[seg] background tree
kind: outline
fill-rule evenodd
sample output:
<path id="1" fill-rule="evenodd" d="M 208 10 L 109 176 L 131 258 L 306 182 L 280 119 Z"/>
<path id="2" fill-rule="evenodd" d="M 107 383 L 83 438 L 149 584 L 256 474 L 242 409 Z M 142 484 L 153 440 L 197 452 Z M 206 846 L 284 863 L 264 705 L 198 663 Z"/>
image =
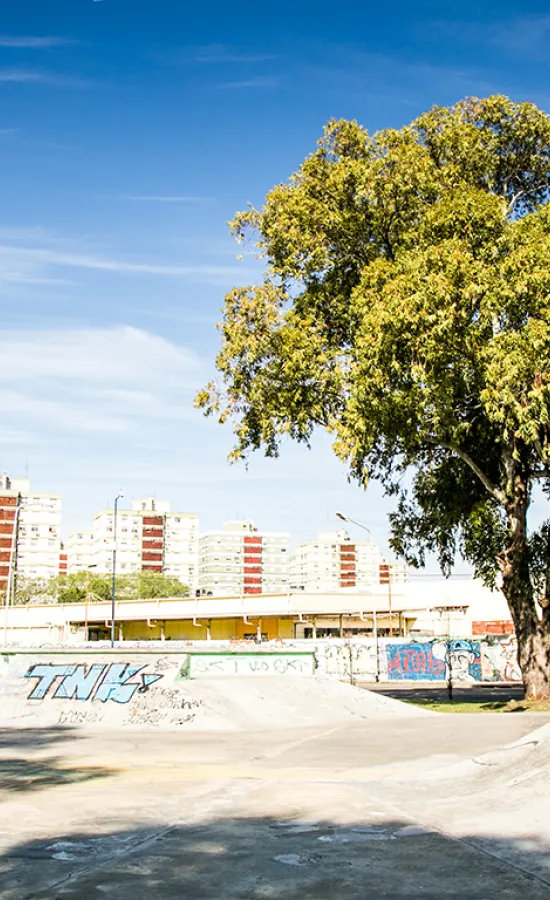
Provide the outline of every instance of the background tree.
<path id="1" fill-rule="evenodd" d="M 56 603 L 55 579 L 39 578 L 32 578 L 17 577 L 14 581 L 14 596 L 11 601 L 17 604 L 35 604 Z"/>
<path id="2" fill-rule="evenodd" d="M 102 574 L 85 571 L 60 576 L 50 579 L 17 579 L 16 594 L 16 603 L 22 604 L 55 602 L 70 603 L 106 601 L 111 600 L 112 582 L 111 577 L 108 573 Z M 177 579 L 154 572 L 141 572 L 133 574 L 116 577 L 116 596 L 118 600 L 148 599 L 158 597 L 186 597 L 189 593 L 189 588 Z"/>
<path id="3" fill-rule="evenodd" d="M 458 548 L 488 585 L 500 584 L 509 604 L 518 639 L 519 659 L 529 697 L 550 697 L 550 610 L 543 597 L 550 558 L 544 530 L 530 535 L 526 519 L 535 484 L 550 491 L 549 407 L 550 391 L 550 209 L 548 205 L 550 170 L 550 120 L 535 106 L 498 97 L 466 100 L 451 108 L 435 107 L 401 130 L 385 130 L 372 136 L 354 121 L 330 121 L 316 149 L 289 180 L 271 191 L 263 208 L 238 213 L 231 227 L 238 241 L 253 239 L 267 266 L 262 284 L 233 290 L 226 297 L 217 365 L 223 383 L 212 382 L 196 399 L 206 413 L 234 419 L 237 439 L 233 459 L 259 448 L 276 457 L 282 435 L 307 443 L 316 426 L 335 435 L 335 450 L 361 485 L 377 478 L 398 501 L 391 519 L 393 549 L 414 566 L 423 566 L 426 551 L 436 551 L 444 574 L 449 574 Z M 404 473 L 411 468 L 412 486 L 404 487 Z"/>

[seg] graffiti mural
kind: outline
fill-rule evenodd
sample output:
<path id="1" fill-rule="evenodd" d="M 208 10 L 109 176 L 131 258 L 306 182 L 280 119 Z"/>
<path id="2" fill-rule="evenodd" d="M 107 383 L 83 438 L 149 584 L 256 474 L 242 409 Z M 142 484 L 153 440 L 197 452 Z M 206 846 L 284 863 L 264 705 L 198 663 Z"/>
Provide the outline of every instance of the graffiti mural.
<path id="1" fill-rule="evenodd" d="M 518 649 L 515 635 L 497 636 L 481 642 L 481 681 L 522 681 L 517 656 Z"/>
<path id="2" fill-rule="evenodd" d="M 231 652 L 227 653 L 217 652 L 195 652 L 188 654 L 180 672 L 181 678 L 185 679 L 201 677 L 228 676 L 283 675 L 288 676 L 306 676 L 313 675 L 315 670 L 315 652 L 278 653 L 268 652 Z"/>
<path id="3" fill-rule="evenodd" d="M 368 680 L 375 680 L 377 673 L 377 649 L 375 643 L 350 641 L 327 645 L 324 657 L 324 664 L 323 671 L 329 675 L 337 675 L 347 677 L 362 677 Z"/>
<path id="4" fill-rule="evenodd" d="M 446 677 L 452 676 L 453 682 L 468 683 L 481 680 L 481 654 L 479 642 L 466 639 L 453 639 L 449 641 L 439 641 L 434 644 L 434 654 L 446 664 Z"/>
<path id="5" fill-rule="evenodd" d="M 39 679 L 28 696 L 28 700 L 43 700 L 47 695 L 56 699 L 87 701 L 91 699 L 103 702 L 111 701 L 121 704 L 128 704 L 136 692 L 143 693 L 154 683 L 163 677 L 161 674 L 145 673 L 143 665 L 139 666 L 123 663 L 101 664 L 76 664 L 68 665 L 47 663 L 34 665 L 27 671 L 25 677 Z"/>
<path id="6" fill-rule="evenodd" d="M 433 644 L 405 643 L 401 644 L 386 644 L 387 668 L 389 680 L 445 680 L 446 668 L 445 661 L 434 655 Z"/>

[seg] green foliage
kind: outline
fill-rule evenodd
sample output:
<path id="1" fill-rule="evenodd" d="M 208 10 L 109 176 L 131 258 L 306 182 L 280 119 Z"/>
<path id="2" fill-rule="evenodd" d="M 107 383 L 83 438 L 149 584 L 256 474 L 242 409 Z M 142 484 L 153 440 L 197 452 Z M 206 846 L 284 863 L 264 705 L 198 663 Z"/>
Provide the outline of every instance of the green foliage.
<path id="1" fill-rule="evenodd" d="M 16 604 L 37 604 L 52 603 L 56 602 L 56 589 L 55 585 L 56 579 L 38 578 L 33 579 L 18 577 L 15 581 L 14 599 Z"/>
<path id="2" fill-rule="evenodd" d="M 61 576 L 51 579 L 17 580 L 16 595 L 16 602 L 21 604 L 54 602 L 75 603 L 100 601 L 107 601 L 111 599 L 112 581 L 110 574 L 97 574 L 87 571 L 82 571 L 65 576 Z M 116 600 L 149 599 L 159 597 L 187 597 L 190 589 L 177 579 L 154 572 L 141 572 L 116 578 Z"/>
<path id="3" fill-rule="evenodd" d="M 522 524 L 535 480 L 548 487 L 550 472 L 550 210 L 547 204 L 550 179 L 550 119 L 533 105 L 496 97 L 465 100 L 450 108 L 435 107 L 401 130 L 387 130 L 371 135 L 354 121 L 330 121 L 316 149 L 289 180 L 271 190 L 262 209 L 238 213 L 231 227 L 238 241 L 253 240 L 267 270 L 261 285 L 234 289 L 226 298 L 217 366 L 222 383 L 212 382 L 197 395 L 197 405 L 223 422 L 233 418 L 236 436 L 234 460 L 260 447 L 274 457 L 285 434 L 306 444 L 318 425 L 333 434 L 335 452 L 347 463 L 350 475 L 365 486 L 374 477 L 399 498 L 392 520 L 393 548 L 413 564 L 423 565 L 426 550 L 437 552 L 443 571 L 449 573 L 458 547 L 488 584 L 493 584 L 499 572 L 509 575 L 523 551 Z"/>

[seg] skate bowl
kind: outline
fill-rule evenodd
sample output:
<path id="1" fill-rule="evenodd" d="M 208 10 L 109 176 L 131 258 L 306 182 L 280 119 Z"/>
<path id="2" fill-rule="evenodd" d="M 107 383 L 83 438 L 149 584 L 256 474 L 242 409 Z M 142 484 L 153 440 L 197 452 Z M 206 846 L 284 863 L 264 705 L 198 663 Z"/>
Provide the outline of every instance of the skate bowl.
<path id="1" fill-rule="evenodd" d="M 397 774 L 384 784 L 385 797 L 393 792 L 398 799 L 400 811 L 425 825 L 520 869 L 550 885 L 550 722 L 515 741 L 474 757 L 466 758 L 448 765 L 435 766 L 429 760 L 420 760 L 418 766 L 411 766 L 405 776 Z"/>
<path id="2" fill-rule="evenodd" d="M 313 653 L 197 654 L 198 659 L 187 653 L 155 653 L 132 650 L 62 651 L 5 652 L 0 658 L 0 727 L 43 727 L 64 726 L 100 729 L 221 730 L 276 729 L 330 724 L 339 725 L 351 724 L 362 719 L 429 716 L 437 715 L 371 692 L 314 675 Z"/>

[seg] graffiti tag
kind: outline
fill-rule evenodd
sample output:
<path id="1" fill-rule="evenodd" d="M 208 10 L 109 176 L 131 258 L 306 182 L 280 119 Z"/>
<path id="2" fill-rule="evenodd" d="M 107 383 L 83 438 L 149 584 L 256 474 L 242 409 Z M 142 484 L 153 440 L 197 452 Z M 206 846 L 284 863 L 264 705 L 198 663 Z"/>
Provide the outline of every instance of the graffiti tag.
<path id="1" fill-rule="evenodd" d="M 163 677 L 161 674 L 146 673 L 142 671 L 145 667 L 120 663 L 87 665 L 81 664 L 64 665 L 60 664 L 38 664 L 31 667 L 24 677 L 39 679 L 28 696 L 28 700 L 42 700 L 48 695 L 56 699 L 87 701 L 91 699 L 103 702 L 111 701 L 121 704 L 129 703 L 136 692 L 143 693 L 154 683 Z"/>
<path id="2" fill-rule="evenodd" d="M 390 644 L 386 646 L 388 677 L 393 680 L 444 680 L 446 669 L 445 663 L 434 655 L 432 644 L 421 645 L 417 644 Z"/>

